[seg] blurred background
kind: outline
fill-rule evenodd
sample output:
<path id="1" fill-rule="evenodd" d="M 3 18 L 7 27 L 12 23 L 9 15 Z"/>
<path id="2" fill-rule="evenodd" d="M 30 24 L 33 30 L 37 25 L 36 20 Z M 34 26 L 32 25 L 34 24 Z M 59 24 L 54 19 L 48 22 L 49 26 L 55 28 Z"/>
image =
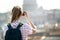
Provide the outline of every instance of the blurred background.
<path id="1" fill-rule="evenodd" d="M 20 6 L 22 9 L 22 11 L 27 11 L 29 16 L 31 20 L 36 26 L 37 30 L 35 34 L 29 35 L 28 39 L 31 40 L 60 40 L 60 7 L 59 3 L 60 5 L 60 0 L 0 0 L 0 40 L 3 40 L 3 29 L 2 31 L 3 28 L 2 27 L 8 23 L 10 22 L 11 16 L 11 11 L 14 6 Z M 20 20 L 23 22 L 28 22 L 23 18 Z"/>

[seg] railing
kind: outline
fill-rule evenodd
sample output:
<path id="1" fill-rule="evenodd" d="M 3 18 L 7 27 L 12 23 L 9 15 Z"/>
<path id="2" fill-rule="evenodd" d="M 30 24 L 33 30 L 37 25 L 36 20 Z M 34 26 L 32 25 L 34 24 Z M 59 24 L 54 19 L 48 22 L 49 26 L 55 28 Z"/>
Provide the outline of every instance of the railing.
<path id="1" fill-rule="evenodd" d="M 48 33 L 45 32 L 35 33 L 28 36 L 28 40 L 50 40 L 48 39 L 53 40 L 60 40 L 60 30 L 55 31 L 57 30 L 53 31 L 51 31 Z M 3 31 L 0 30 L 0 40 L 3 40 Z"/>
<path id="2" fill-rule="evenodd" d="M 28 40 L 60 40 L 60 30 L 58 31 L 54 30 L 56 31 L 50 31 L 49 33 L 43 32 L 33 34 L 29 35 Z"/>

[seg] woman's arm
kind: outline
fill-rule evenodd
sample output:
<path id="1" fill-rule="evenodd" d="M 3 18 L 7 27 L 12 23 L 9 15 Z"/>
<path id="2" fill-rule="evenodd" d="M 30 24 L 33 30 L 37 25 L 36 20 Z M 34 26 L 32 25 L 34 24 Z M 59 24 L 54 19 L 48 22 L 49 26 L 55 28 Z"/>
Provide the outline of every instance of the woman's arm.
<path id="1" fill-rule="evenodd" d="M 29 17 L 26 17 L 27 20 L 30 26 L 34 29 L 35 29 L 35 27 L 33 23 L 32 22 Z"/>
<path id="2" fill-rule="evenodd" d="M 27 13 L 28 12 L 25 12 L 25 16 L 29 24 L 33 29 L 33 33 L 34 32 L 36 31 L 36 27 L 31 21 Z"/>

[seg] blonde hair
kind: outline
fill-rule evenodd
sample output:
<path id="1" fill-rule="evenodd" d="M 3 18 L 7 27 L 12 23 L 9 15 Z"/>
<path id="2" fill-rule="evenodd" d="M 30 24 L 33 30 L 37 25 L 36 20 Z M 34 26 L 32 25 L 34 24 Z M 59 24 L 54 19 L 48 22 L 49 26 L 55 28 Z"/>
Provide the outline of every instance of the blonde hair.
<path id="1" fill-rule="evenodd" d="M 15 7 L 13 7 L 12 12 L 12 17 L 11 22 L 15 21 L 19 19 L 22 13 L 21 8 L 17 6 Z"/>

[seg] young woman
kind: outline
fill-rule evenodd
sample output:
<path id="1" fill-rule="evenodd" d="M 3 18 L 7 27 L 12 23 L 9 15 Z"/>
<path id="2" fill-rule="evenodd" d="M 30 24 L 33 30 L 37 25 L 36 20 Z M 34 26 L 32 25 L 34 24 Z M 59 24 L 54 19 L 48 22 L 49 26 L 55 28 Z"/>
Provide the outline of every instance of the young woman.
<path id="1" fill-rule="evenodd" d="M 16 6 L 16 8 L 15 6 L 12 10 L 12 14 L 11 23 L 10 23 L 12 27 L 13 28 L 17 28 L 18 24 L 20 23 L 20 19 L 21 17 L 25 17 L 29 24 L 25 23 L 23 23 L 22 27 L 20 29 L 22 34 L 22 38 L 23 40 L 27 40 L 28 35 L 33 33 L 31 32 L 34 32 L 35 28 L 33 24 L 30 20 L 27 14 L 27 12 L 23 12 L 22 14 L 21 8 Z M 6 30 L 7 32 L 8 28 L 6 25 L 3 29 L 4 29 L 4 37 L 6 34 Z"/>

